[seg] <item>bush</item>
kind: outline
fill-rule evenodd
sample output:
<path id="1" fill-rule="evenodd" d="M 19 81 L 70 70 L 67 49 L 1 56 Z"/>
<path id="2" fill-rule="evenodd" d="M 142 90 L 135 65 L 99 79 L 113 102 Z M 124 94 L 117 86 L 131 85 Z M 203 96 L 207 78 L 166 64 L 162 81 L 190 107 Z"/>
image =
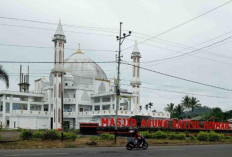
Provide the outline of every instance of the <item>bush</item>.
<path id="1" fill-rule="evenodd" d="M 33 134 L 34 133 L 30 130 L 24 130 L 26 129 L 22 130 L 20 136 L 23 140 L 27 140 L 32 138 Z"/>
<path id="2" fill-rule="evenodd" d="M 43 138 L 45 140 L 54 140 L 58 139 L 58 132 L 55 130 L 49 130 L 45 132 Z"/>
<path id="3" fill-rule="evenodd" d="M 184 140 L 186 137 L 187 136 L 183 133 L 172 133 L 172 132 L 168 134 L 168 139 L 172 140 L 173 139 L 177 139 Z"/>
<path id="4" fill-rule="evenodd" d="M 100 133 L 100 139 L 105 140 L 114 140 L 114 138 L 115 138 L 113 134 L 106 133 L 102 133 L 101 135 Z"/>
<path id="5" fill-rule="evenodd" d="M 44 131 L 34 131 L 33 134 L 33 138 L 39 138 L 43 139 L 44 137 Z"/>
<path id="6" fill-rule="evenodd" d="M 197 140 L 196 136 L 195 136 L 191 134 L 189 136 L 190 140 L 194 141 Z"/>
<path id="7" fill-rule="evenodd" d="M 173 140 L 171 139 L 176 139 L 176 134 L 171 132 L 171 133 L 168 134 L 168 139 Z"/>
<path id="8" fill-rule="evenodd" d="M 146 138 L 151 138 L 152 136 L 152 134 L 147 131 L 143 131 L 138 133 L 141 134 Z"/>
<path id="9" fill-rule="evenodd" d="M 209 134 L 205 132 L 200 132 L 197 137 L 198 140 L 201 141 L 209 141 Z"/>
<path id="10" fill-rule="evenodd" d="M 152 138 L 159 139 L 166 139 L 167 137 L 167 133 L 160 131 L 158 131 L 152 134 Z"/>
<path id="11" fill-rule="evenodd" d="M 64 132 L 63 135 L 63 139 L 66 140 L 75 140 L 77 137 L 78 136 L 74 133 L 68 132 Z M 59 134 L 60 136 L 61 138 L 61 133 Z"/>
<path id="12" fill-rule="evenodd" d="M 93 142 L 97 141 L 98 139 L 99 141 L 99 137 L 94 136 L 90 136 L 92 137 L 89 137 L 89 140 Z"/>
<path id="13" fill-rule="evenodd" d="M 176 134 L 176 138 L 180 140 L 185 140 L 186 139 L 186 135 L 183 133 L 178 133 L 180 134 Z"/>
<path id="14" fill-rule="evenodd" d="M 216 142 L 217 141 L 221 141 L 224 137 L 224 135 L 217 133 L 213 131 L 210 131 L 209 136 L 209 141 Z"/>
<path id="15" fill-rule="evenodd" d="M 224 139 L 227 139 L 232 140 L 232 137 L 230 136 L 224 136 Z"/>

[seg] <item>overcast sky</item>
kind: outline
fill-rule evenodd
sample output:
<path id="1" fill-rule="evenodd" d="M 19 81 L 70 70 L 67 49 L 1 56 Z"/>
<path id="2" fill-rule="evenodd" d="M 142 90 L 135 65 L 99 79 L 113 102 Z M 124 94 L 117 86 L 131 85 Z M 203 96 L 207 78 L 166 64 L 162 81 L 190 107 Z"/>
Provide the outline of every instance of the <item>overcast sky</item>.
<path id="1" fill-rule="evenodd" d="M 123 28 L 124 32 L 132 31 L 132 36 L 127 38 L 122 45 L 123 53 L 123 60 L 131 62 L 130 56 L 133 49 L 134 41 L 141 42 L 150 37 L 154 36 L 197 16 L 228 1 L 229 0 L 32 0 L 0 0 L 0 17 L 7 17 L 45 22 L 58 23 L 60 18 L 61 20 L 67 41 L 65 48 L 77 49 L 79 42 L 84 53 L 94 61 L 114 61 L 118 44 L 115 36 L 118 35 L 119 26 L 119 22 L 123 22 Z M 232 3 L 228 4 L 209 13 L 184 25 L 139 45 L 140 52 L 142 56 L 141 61 L 141 66 L 161 72 L 184 78 L 225 88 L 232 89 L 232 55 L 231 50 L 232 39 L 229 37 L 232 36 Z M 56 29 L 57 25 L 27 22 L 0 18 L 0 60 L 15 61 L 53 61 L 54 52 L 52 38 Z M 150 72 L 141 70 L 141 79 L 143 87 L 180 92 L 231 98 L 229 99 L 200 96 L 196 96 L 203 105 L 211 107 L 220 107 L 224 110 L 232 110 L 232 92 L 216 89 L 171 78 Z M 149 102 L 153 102 L 155 110 L 162 111 L 167 104 L 171 102 L 178 104 L 186 94 L 174 93 L 141 88 L 141 104 L 144 105 Z M 44 76 L 47 78 L 54 64 L 30 64 L 31 73 L 30 82 L 32 91 L 34 84 L 34 80 Z M 0 63 L 9 74 L 10 78 L 10 90 L 18 90 L 19 74 L 19 64 L 12 64 Z M 121 76 L 123 84 L 129 84 L 132 74 L 132 67 L 123 64 Z M 208 46 L 214 44 L 214 45 L 192 54 L 160 62 L 145 63 L 148 61 L 153 61 L 173 56 Z M 116 76 L 116 64 L 99 64 L 106 73 L 109 79 Z M 70 56 L 76 50 L 65 49 L 65 57 Z M 35 46 L 40 47 L 49 47 L 44 48 L 9 46 L 5 45 Z M 6 89 L 4 83 L 0 82 L 0 90 Z M 77 25 L 79 27 L 74 27 L 64 26 L 66 25 Z M 24 70 L 28 64 L 23 64 Z M 123 88 L 132 89 L 124 85 Z"/>

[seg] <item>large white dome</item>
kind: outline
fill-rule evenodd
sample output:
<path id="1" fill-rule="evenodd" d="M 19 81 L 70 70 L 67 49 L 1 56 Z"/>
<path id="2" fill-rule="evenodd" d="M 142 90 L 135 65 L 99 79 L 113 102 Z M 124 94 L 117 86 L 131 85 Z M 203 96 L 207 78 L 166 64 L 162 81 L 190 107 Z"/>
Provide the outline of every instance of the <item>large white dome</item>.
<path id="1" fill-rule="evenodd" d="M 75 77 L 91 78 L 98 79 L 102 79 L 107 80 L 107 77 L 105 73 L 98 64 L 97 64 L 89 58 L 83 53 L 79 50 L 75 53 L 71 55 L 71 56 L 66 59 L 65 58 L 65 62 L 72 62 L 70 63 L 65 63 L 64 66 L 65 70 L 69 72 Z"/>

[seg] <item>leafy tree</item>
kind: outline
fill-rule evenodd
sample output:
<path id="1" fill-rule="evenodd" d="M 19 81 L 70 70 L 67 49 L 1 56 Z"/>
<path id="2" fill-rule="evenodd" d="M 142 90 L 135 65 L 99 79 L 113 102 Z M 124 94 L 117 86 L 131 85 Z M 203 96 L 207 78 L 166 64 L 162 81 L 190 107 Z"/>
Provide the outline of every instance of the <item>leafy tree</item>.
<path id="1" fill-rule="evenodd" d="M 198 98 L 192 97 L 190 100 L 190 106 L 192 113 L 196 107 L 197 108 L 201 107 L 200 101 L 198 100 L 196 99 Z"/>
<path id="2" fill-rule="evenodd" d="M 175 117 L 181 119 L 183 116 L 184 110 L 184 106 L 180 104 L 178 104 L 174 109 L 173 117 Z"/>
<path id="3" fill-rule="evenodd" d="M 149 103 L 148 104 L 148 105 L 150 109 L 150 112 L 153 105 L 153 103 L 151 102 Z"/>
<path id="4" fill-rule="evenodd" d="M 164 109 L 165 111 L 170 113 L 170 115 L 172 115 L 174 111 L 174 107 L 175 106 L 174 103 L 167 104 L 167 107 L 165 107 L 165 109 Z M 173 117 L 171 116 L 171 117 Z"/>
<path id="5" fill-rule="evenodd" d="M 191 98 L 188 96 L 186 96 L 182 98 L 181 105 L 186 109 L 191 109 Z"/>
<path id="6" fill-rule="evenodd" d="M 145 106 L 146 112 L 148 110 L 149 106 L 147 103 Z"/>
<path id="7" fill-rule="evenodd" d="M 7 89 L 9 86 L 9 77 L 7 73 L 2 67 L 0 64 L 0 80 L 3 80 L 5 82 L 6 86 Z"/>

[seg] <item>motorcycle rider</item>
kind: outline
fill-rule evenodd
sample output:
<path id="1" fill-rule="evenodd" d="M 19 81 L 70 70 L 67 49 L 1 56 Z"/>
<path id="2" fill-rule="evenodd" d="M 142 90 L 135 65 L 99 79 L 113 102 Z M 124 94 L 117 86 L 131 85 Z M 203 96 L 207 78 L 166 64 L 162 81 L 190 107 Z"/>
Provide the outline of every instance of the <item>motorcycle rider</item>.
<path id="1" fill-rule="evenodd" d="M 131 132 L 133 137 L 134 137 L 134 141 L 136 142 L 134 142 L 137 147 L 142 147 L 143 142 L 142 138 L 143 139 L 141 135 L 139 133 L 137 129 L 136 128 Z"/>

